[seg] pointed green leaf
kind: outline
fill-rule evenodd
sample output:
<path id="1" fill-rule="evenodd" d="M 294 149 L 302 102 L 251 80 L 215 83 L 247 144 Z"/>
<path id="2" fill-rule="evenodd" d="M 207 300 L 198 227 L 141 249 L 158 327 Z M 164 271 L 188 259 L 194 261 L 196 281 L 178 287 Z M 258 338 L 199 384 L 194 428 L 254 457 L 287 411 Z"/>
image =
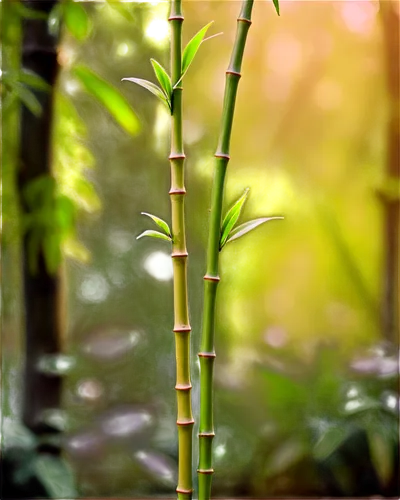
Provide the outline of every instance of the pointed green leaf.
<path id="1" fill-rule="evenodd" d="M 283 217 L 277 216 L 275 217 L 271 217 L 255 219 L 256 220 L 249 221 L 238 226 L 232 230 L 226 242 L 227 243 L 234 240 L 239 238 L 257 227 L 262 224 L 269 221 L 274 220 L 280 220 L 285 218 Z"/>
<path id="2" fill-rule="evenodd" d="M 171 232 L 169 227 L 167 223 L 163 220 L 151 214 L 145 212 L 141 212 L 142 215 L 145 215 L 151 218 L 159 227 L 163 229 L 163 230 L 166 234 L 168 236 L 171 238 Z"/>
<path id="3" fill-rule="evenodd" d="M 139 239 L 145 236 L 153 237 L 155 238 L 159 238 L 168 241 L 172 241 L 172 239 L 168 236 L 164 234 L 157 231 L 150 230 L 146 230 L 138 236 L 137 237 L 136 239 Z"/>
<path id="4" fill-rule="evenodd" d="M 170 101 L 167 100 L 163 92 L 158 86 L 151 82 L 143 79 L 137 78 L 123 78 L 122 81 L 130 81 L 146 89 L 156 96 L 170 108 Z"/>
<path id="5" fill-rule="evenodd" d="M 77 494 L 74 475 L 70 465 L 62 458 L 43 454 L 36 457 L 34 463 L 34 470 L 37 476 L 45 488 L 51 498 L 75 498 Z"/>
<path id="6" fill-rule="evenodd" d="M 26 6 L 19 2 L 17 4 L 17 1 L 14 5 L 15 10 L 16 10 L 21 17 L 27 19 L 33 19 L 44 20 L 48 17 L 45 11 L 33 9 Z"/>
<path id="7" fill-rule="evenodd" d="M 273 0 L 273 3 L 275 8 L 278 15 L 279 17 L 280 15 L 279 0 Z"/>
<path id="8" fill-rule="evenodd" d="M 36 116 L 40 116 L 42 111 L 42 107 L 39 101 L 33 92 L 23 85 L 16 81 L 14 88 L 15 93 L 23 104 L 30 110 L 32 114 Z"/>
<path id="9" fill-rule="evenodd" d="M 314 447 L 313 451 L 313 455 L 316 459 L 321 461 L 326 459 L 333 453 L 335 452 L 348 436 L 349 433 L 347 428 L 343 426 L 344 427 L 330 427 L 322 434 L 317 442 Z"/>
<path id="10" fill-rule="evenodd" d="M 39 90 L 48 91 L 51 89 L 51 85 L 50 85 L 41 78 L 33 74 L 26 71 L 19 70 L 15 72 L 15 76 L 18 81 L 27 86 Z"/>
<path id="11" fill-rule="evenodd" d="M 80 2 L 68 1 L 63 5 L 65 24 L 68 30 L 78 41 L 82 41 L 86 39 L 89 34 L 90 30 L 90 22 L 86 11 Z"/>
<path id="12" fill-rule="evenodd" d="M 382 486 L 386 486 L 392 477 L 393 469 L 393 458 L 392 447 L 389 436 L 384 428 L 377 422 L 372 421 L 366 422 L 367 430 L 367 434 L 369 450 L 371 461 L 375 468 Z"/>
<path id="13" fill-rule="evenodd" d="M 168 74 L 164 68 L 155 60 L 154 59 L 150 59 L 152 65 L 156 76 L 167 99 L 169 101 L 171 100 L 172 90 L 171 80 Z"/>
<path id="14" fill-rule="evenodd" d="M 202 28 L 188 43 L 185 48 L 183 52 L 182 59 L 182 78 L 184 74 L 185 74 L 193 60 L 203 40 L 208 29 L 213 23 L 213 21 Z"/>
<path id="15" fill-rule="evenodd" d="M 132 135 L 136 135 L 140 129 L 140 123 L 137 117 L 126 98 L 112 85 L 101 77 L 85 66 L 81 65 L 76 67 L 72 70 L 73 75 L 79 80 L 87 92 L 103 105 L 122 128 Z"/>
<path id="16" fill-rule="evenodd" d="M 220 248 L 222 248 L 225 244 L 232 229 L 236 223 L 239 217 L 244 204 L 246 200 L 248 195 L 249 189 L 247 188 L 242 196 L 240 197 L 226 214 L 222 224 L 220 242 Z"/>
<path id="17" fill-rule="evenodd" d="M 175 89 L 180 83 L 185 75 L 192 61 L 190 61 L 188 65 L 186 67 L 185 71 L 182 70 L 182 72 L 181 76 L 177 82 L 175 83 L 173 88 Z M 205 38 L 200 42 L 203 43 L 206 41 L 221 35 L 224 34 L 221 32 Z M 199 49 L 196 49 L 196 53 L 197 51 Z"/>

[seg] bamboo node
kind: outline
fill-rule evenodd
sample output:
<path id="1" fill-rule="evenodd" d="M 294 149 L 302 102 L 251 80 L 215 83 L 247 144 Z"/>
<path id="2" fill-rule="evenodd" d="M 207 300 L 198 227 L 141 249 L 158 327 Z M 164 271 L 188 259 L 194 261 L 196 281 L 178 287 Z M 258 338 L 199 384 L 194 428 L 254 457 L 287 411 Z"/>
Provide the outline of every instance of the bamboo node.
<path id="1" fill-rule="evenodd" d="M 250 25 L 252 24 L 252 21 L 249 19 L 242 17 L 240 17 L 236 20 L 239 22 L 244 22 Z"/>
<path id="2" fill-rule="evenodd" d="M 173 20 L 179 21 L 183 21 L 184 19 L 185 18 L 181 15 L 173 15 L 168 18 L 168 21 L 175 21 Z"/>
<path id="3" fill-rule="evenodd" d="M 178 419 L 176 423 L 179 426 L 186 426 L 193 425 L 195 422 L 193 418 L 181 418 L 183 419 Z"/>
<path id="4" fill-rule="evenodd" d="M 179 485 L 176 489 L 176 492 L 179 493 L 184 494 L 188 494 L 188 495 L 192 494 L 193 490 L 194 489 L 188 489 L 180 488 Z"/>
<path id="5" fill-rule="evenodd" d="M 188 391 L 192 389 L 192 385 L 190 383 L 188 384 L 176 384 L 175 386 L 175 390 L 182 391 Z"/>
<path id="6" fill-rule="evenodd" d="M 173 332 L 178 333 L 192 332 L 190 331 L 192 330 L 190 325 L 182 325 L 180 326 L 174 326 L 173 331 Z"/>
<path id="7" fill-rule="evenodd" d="M 213 432 L 199 432 L 198 435 L 199 438 L 203 437 L 206 438 L 213 438 L 215 437 L 215 433 Z"/>
<path id="8" fill-rule="evenodd" d="M 221 281 L 219 276 L 214 276 L 208 275 L 206 274 L 203 279 L 206 280 L 217 282 Z"/>
<path id="9" fill-rule="evenodd" d="M 186 193 L 186 189 L 182 188 L 184 189 L 171 188 L 169 192 L 169 195 L 185 195 Z"/>
<path id="10" fill-rule="evenodd" d="M 180 258 L 178 257 L 184 258 L 188 257 L 188 252 L 186 251 L 182 252 L 173 252 L 171 255 L 172 258 Z"/>
<path id="11" fill-rule="evenodd" d="M 186 158 L 186 155 L 182 153 L 171 153 L 169 156 L 169 160 L 184 159 Z"/>
<path id="12" fill-rule="evenodd" d="M 230 158 L 230 155 L 225 153 L 220 152 L 216 152 L 214 156 L 217 158 L 223 158 L 228 160 L 229 162 Z"/>
<path id="13" fill-rule="evenodd" d="M 214 473 L 214 469 L 210 468 L 211 469 L 197 469 L 197 472 L 200 474 L 212 474 Z"/>
<path id="14" fill-rule="evenodd" d="M 230 74 L 234 76 L 237 76 L 239 78 L 241 77 L 241 73 L 233 70 L 227 70 L 226 73 L 227 75 Z"/>
<path id="15" fill-rule="evenodd" d="M 216 358 L 216 353 L 214 352 L 199 352 L 198 355 L 198 357 L 211 358 Z"/>

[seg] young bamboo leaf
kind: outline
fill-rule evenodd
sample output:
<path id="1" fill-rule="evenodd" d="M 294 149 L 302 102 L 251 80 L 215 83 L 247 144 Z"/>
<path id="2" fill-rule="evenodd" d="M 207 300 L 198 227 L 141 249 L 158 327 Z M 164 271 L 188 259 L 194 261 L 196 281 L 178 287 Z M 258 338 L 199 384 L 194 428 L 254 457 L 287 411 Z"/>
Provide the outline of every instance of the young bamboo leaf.
<path id="1" fill-rule="evenodd" d="M 239 238 L 257 227 L 262 224 L 269 221 L 274 220 L 280 220 L 285 218 L 283 217 L 278 216 L 274 217 L 260 218 L 242 224 L 233 229 L 225 243 L 232 241 Z"/>
<path id="2" fill-rule="evenodd" d="M 275 7 L 276 11 L 279 17 L 280 15 L 279 0 L 273 0 L 273 3 Z"/>
<path id="3" fill-rule="evenodd" d="M 184 75 L 188 69 L 194 58 L 203 40 L 208 29 L 211 25 L 214 22 L 212 21 L 202 28 L 188 43 L 185 48 L 183 52 L 182 59 L 182 73 L 181 80 Z"/>
<path id="4" fill-rule="evenodd" d="M 220 250 L 224 246 L 227 241 L 228 237 L 230 234 L 232 229 L 238 220 L 242 209 L 248 195 L 249 189 L 247 188 L 242 196 L 240 197 L 226 214 L 222 224 L 220 242 Z"/>
<path id="5" fill-rule="evenodd" d="M 168 74 L 164 68 L 155 60 L 154 59 L 150 59 L 152 65 L 156 76 L 167 99 L 169 102 L 171 99 L 172 89 L 171 80 Z"/>
<path id="6" fill-rule="evenodd" d="M 86 39 L 89 33 L 91 28 L 89 19 L 87 14 L 81 3 L 76 2 L 72 1 L 69 1 L 64 4 L 63 9 L 65 24 L 68 30 L 78 41 L 82 41 Z"/>
<path id="7" fill-rule="evenodd" d="M 47 91 L 52 87 L 48 83 L 31 70 L 23 69 L 19 74 L 19 81 L 35 89 L 40 90 Z"/>
<path id="8" fill-rule="evenodd" d="M 191 60 L 184 72 L 183 70 L 181 76 L 179 79 L 174 85 L 174 89 L 175 88 L 179 85 L 186 73 L 191 63 Z M 205 38 L 200 42 L 202 43 L 206 41 L 216 37 L 223 34 L 222 32 L 215 34 Z M 197 53 L 197 50 L 196 51 Z"/>
<path id="9" fill-rule="evenodd" d="M 141 212 L 142 215 L 145 215 L 149 217 L 161 228 L 162 228 L 166 235 L 170 237 L 171 239 L 171 232 L 169 227 L 167 223 L 163 220 L 151 214 L 145 212 Z"/>
<path id="10" fill-rule="evenodd" d="M 170 110 L 171 108 L 170 101 L 166 99 L 166 98 L 163 92 L 158 86 L 151 82 L 143 79 L 137 78 L 123 78 L 122 81 L 130 81 L 146 89 L 160 99 L 163 103 L 167 105 Z"/>
<path id="11" fill-rule="evenodd" d="M 155 238 L 159 238 L 168 241 L 172 241 L 171 237 L 157 231 L 151 230 L 146 230 L 138 236 L 137 237 L 136 239 L 139 239 L 145 236 L 153 237 Z"/>

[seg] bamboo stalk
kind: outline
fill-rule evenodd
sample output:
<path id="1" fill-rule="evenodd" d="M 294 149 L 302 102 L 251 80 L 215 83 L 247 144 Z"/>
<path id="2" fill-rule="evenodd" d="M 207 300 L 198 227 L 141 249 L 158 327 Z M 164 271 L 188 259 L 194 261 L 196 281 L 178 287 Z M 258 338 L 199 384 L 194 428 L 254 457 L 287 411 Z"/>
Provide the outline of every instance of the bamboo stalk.
<path id="1" fill-rule="evenodd" d="M 245 45 L 249 28 L 251 24 L 251 14 L 254 0 L 244 0 L 237 22 L 236 37 L 229 65 L 226 74 L 226 79 L 222 119 L 218 144 L 215 156 L 215 170 L 212 194 L 211 213 L 207 255 L 207 270 L 204 279 L 204 301 L 201 349 L 198 355 L 200 360 L 200 412 L 199 435 L 199 457 L 198 470 L 199 500 L 208 500 L 211 495 L 211 487 L 213 470 L 212 463 L 212 442 L 215 435 L 213 421 L 213 368 L 215 356 L 214 345 L 215 315 L 217 288 L 220 280 L 219 273 L 219 260 L 221 219 L 224 189 L 224 184 L 229 158 L 229 149 L 237 91 Z"/>
<path id="2" fill-rule="evenodd" d="M 185 156 L 183 147 L 182 124 L 182 87 L 180 83 L 173 91 L 172 98 L 171 141 L 171 152 L 169 157 L 171 168 L 171 187 L 170 192 L 172 219 L 172 251 L 174 282 L 174 326 L 176 353 L 176 378 L 178 442 L 179 453 L 178 464 L 178 485 L 176 489 L 179 500 L 190 500 L 192 496 L 192 433 L 194 421 L 192 414 L 191 401 L 190 358 L 190 335 L 191 329 L 189 321 L 187 281 L 187 259 L 188 255 L 186 247 L 184 204 L 184 198 L 186 193 L 184 181 L 184 164 Z M 181 77 L 182 59 L 182 26 L 183 18 L 181 6 L 181 0 L 171 0 L 171 5 L 169 21 L 171 25 L 171 81 L 173 88 Z"/>

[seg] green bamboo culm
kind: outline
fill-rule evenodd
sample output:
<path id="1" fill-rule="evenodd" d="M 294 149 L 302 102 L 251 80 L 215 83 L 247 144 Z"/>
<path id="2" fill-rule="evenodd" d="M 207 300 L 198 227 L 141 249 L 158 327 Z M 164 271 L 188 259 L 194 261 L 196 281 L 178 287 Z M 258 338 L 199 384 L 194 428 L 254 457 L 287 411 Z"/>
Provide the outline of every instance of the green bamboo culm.
<path id="1" fill-rule="evenodd" d="M 182 74 L 182 27 L 183 19 L 181 4 L 181 0 L 172 0 L 169 20 L 171 27 L 171 83 L 173 89 L 171 99 L 171 152 L 169 157 L 171 168 L 171 187 L 170 192 L 172 219 L 172 251 L 174 282 L 174 326 L 176 353 L 176 377 L 177 407 L 178 445 L 179 450 L 178 467 L 178 485 L 176 489 L 179 500 L 190 500 L 192 496 L 192 436 L 194 421 L 192 413 L 191 400 L 190 357 L 190 335 L 191 329 L 189 320 L 187 280 L 187 259 L 188 255 L 186 247 L 184 201 L 186 192 L 184 181 L 184 166 L 185 156 L 183 147 L 182 124 L 182 83 L 178 83 Z"/>
<path id="2" fill-rule="evenodd" d="M 207 270 L 204 279 L 204 302 L 201 347 L 198 355 L 200 360 L 200 404 L 198 476 L 199 500 L 209 500 L 211 493 L 211 487 L 213 470 L 212 461 L 212 442 L 215 435 L 213 421 L 213 368 L 215 356 L 214 343 L 215 315 L 217 287 L 220 280 L 219 273 L 219 261 L 221 222 L 225 177 L 228 164 L 231 133 L 237 92 L 246 40 L 251 23 L 251 16 L 254 0 L 245 0 L 242 4 L 241 11 L 237 20 L 236 38 L 226 76 L 222 119 L 218 144 L 215 156 L 215 171 L 212 191 L 211 212 L 207 256 Z"/>

